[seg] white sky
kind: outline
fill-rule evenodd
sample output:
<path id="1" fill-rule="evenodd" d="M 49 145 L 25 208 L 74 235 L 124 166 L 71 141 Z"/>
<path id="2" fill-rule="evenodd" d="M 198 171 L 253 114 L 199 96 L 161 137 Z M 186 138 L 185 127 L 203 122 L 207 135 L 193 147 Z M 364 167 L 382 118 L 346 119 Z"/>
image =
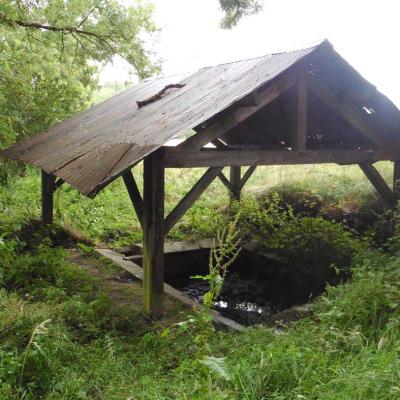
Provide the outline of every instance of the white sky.
<path id="1" fill-rule="evenodd" d="M 154 49 L 163 62 L 163 75 L 192 71 L 204 66 L 251 57 L 259 56 L 272 52 L 289 50 L 304 47 L 326 38 L 334 45 L 335 49 L 367 79 L 400 106 L 400 0 L 265 0 L 263 11 L 258 15 L 244 18 L 233 30 L 223 30 L 219 28 L 221 16 L 217 0 L 152 0 L 155 7 L 154 20 L 161 31 Z M 128 78 L 128 65 L 118 60 L 113 65 L 106 68 L 101 75 L 101 81 L 122 81 Z M 123 0 L 127 4 L 134 3 L 129 0 Z"/>

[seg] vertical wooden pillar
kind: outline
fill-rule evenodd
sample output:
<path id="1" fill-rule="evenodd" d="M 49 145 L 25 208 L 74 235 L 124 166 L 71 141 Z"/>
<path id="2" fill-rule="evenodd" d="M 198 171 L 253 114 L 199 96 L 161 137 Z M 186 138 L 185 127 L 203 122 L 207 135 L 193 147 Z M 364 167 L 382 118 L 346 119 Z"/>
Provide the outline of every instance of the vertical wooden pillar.
<path id="1" fill-rule="evenodd" d="M 393 166 L 393 191 L 397 200 L 400 200 L 400 160 L 395 160 Z"/>
<path id="2" fill-rule="evenodd" d="M 241 167 L 239 166 L 231 166 L 230 169 L 230 182 L 232 186 L 232 192 L 231 199 L 233 200 L 240 201 L 241 185 Z"/>
<path id="3" fill-rule="evenodd" d="M 161 317 L 164 311 L 163 298 L 164 264 L 164 180 L 165 176 L 164 169 L 164 154 L 162 150 L 158 150 L 145 158 L 144 163 L 143 222 L 143 262 L 144 278 L 143 282 L 144 296 L 144 310 L 145 314 L 155 317 Z"/>
<path id="4" fill-rule="evenodd" d="M 302 70 L 298 75 L 297 82 L 297 91 L 296 108 L 297 108 L 295 120 L 296 121 L 291 144 L 293 150 L 303 151 L 306 149 L 307 137 L 307 126 L 308 106 L 308 102 L 307 79 L 305 74 Z"/>
<path id="5" fill-rule="evenodd" d="M 43 171 L 42 170 L 41 179 L 41 200 L 42 210 L 41 221 L 43 226 L 50 225 L 53 221 L 53 197 L 55 186 L 55 181 L 56 177 Z"/>

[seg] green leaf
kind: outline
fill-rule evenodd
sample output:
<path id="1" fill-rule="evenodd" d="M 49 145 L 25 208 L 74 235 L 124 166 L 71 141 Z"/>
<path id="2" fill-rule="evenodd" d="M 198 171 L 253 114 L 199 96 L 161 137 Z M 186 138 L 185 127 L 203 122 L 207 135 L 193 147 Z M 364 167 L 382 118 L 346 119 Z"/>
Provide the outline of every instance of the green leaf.
<path id="1" fill-rule="evenodd" d="M 210 371 L 214 373 L 216 376 L 220 378 L 228 381 L 231 380 L 231 377 L 226 364 L 225 358 L 218 358 L 210 356 L 206 357 L 202 360 L 200 362 L 208 367 Z"/>

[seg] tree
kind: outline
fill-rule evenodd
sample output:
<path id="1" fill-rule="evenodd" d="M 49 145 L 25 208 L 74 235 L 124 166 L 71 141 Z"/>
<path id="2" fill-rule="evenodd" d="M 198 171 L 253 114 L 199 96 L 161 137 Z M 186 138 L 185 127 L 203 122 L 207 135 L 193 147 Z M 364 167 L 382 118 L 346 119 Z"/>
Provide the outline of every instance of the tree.
<path id="1" fill-rule="evenodd" d="M 252 15 L 258 12 L 262 9 L 262 5 L 260 0 L 219 0 L 220 5 L 225 14 L 221 24 L 223 28 L 229 29 L 236 25 L 240 19 L 244 16 L 248 15 Z"/>
<path id="2" fill-rule="evenodd" d="M 156 30 L 151 18 L 153 8 L 139 2 L 133 7 L 123 7 L 115 0 L 0 0 L 0 148 L 6 147 L 18 140 L 41 131 L 77 112 L 88 105 L 92 92 L 97 86 L 98 69 L 117 55 L 127 60 L 140 78 L 148 77 L 156 71 L 158 67 L 151 61 L 152 56 L 145 48 L 143 38 Z M 0 166 L 0 178 L 5 176 L 5 168 Z"/>

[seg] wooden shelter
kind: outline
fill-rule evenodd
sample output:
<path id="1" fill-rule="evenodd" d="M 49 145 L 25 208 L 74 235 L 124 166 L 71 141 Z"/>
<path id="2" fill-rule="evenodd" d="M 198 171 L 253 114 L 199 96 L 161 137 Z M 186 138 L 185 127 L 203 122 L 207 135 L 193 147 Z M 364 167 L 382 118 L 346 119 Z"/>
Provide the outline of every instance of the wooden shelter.
<path id="1" fill-rule="evenodd" d="M 389 187 L 372 164 L 381 160 L 394 160 L 394 183 L 400 175 L 400 110 L 338 55 L 327 40 L 313 47 L 205 68 L 187 77 L 165 77 L 141 82 L 136 86 L 63 122 L 44 133 L 33 137 L 2 152 L 2 156 L 35 165 L 42 169 L 42 220 L 44 224 L 52 223 L 53 207 L 53 192 L 66 181 L 88 197 L 93 197 L 115 179 L 122 176 L 143 231 L 144 304 L 145 312 L 154 316 L 161 316 L 163 312 L 164 237 L 214 179 L 219 178 L 238 200 L 241 190 L 257 165 L 275 165 L 321 163 L 358 164 L 377 191 L 391 207 L 396 203 L 395 189 Z M 207 171 L 177 205 L 168 216 L 164 217 L 164 168 L 189 168 L 208 167 Z M 142 198 L 131 170 L 140 160 L 144 161 L 144 185 Z M 171 147 L 170 141 L 190 131 L 193 135 Z M 225 177 L 222 168 L 230 166 L 230 177 Z M 242 174 L 244 165 L 249 168 Z"/>

